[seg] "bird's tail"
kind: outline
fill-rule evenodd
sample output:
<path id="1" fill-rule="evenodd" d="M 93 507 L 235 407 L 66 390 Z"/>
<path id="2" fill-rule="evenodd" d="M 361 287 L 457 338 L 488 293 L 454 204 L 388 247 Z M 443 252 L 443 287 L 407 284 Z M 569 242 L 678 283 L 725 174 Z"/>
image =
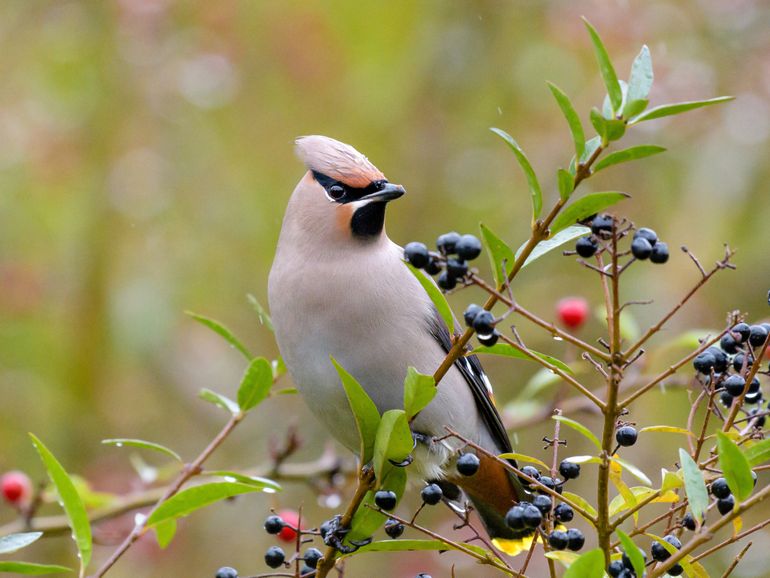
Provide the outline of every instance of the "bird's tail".
<path id="1" fill-rule="evenodd" d="M 513 530 L 505 523 L 505 516 L 509 509 L 520 501 L 529 500 L 529 494 L 519 479 L 496 460 L 480 454 L 480 469 L 472 476 L 452 480 L 452 482 L 460 486 L 470 499 L 479 515 L 495 547 L 507 554 L 513 556 L 529 549 L 534 537 L 534 530 Z"/>

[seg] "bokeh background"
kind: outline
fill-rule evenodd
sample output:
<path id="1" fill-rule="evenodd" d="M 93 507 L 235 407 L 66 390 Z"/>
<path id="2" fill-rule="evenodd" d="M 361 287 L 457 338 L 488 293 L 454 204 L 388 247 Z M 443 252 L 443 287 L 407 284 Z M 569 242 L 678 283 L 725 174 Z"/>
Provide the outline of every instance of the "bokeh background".
<path id="1" fill-rule="evenodd" d="M 249 292 L 266 303 L 266 281 L 286 201 L 303 170 L 291 151 L 295 136 L 322 133 L 355 145 L 410 193 L 389 208 L 388 233 L 397 242 L 430 241 L 447 229 L 473 233 L 481 220 L 516 247 L 527 235 L 529 205 L 525 182 L 508 149 L 487 129 L 494 125 L 512 133 L 527 151 L 552 201 L 556 168 L 568 164 L 572 142 L 544 81 L 552 80 L 571 95 L 586 124 L 589 106 L 600 105 L 603 89 L 581 16 L 586 15 L 601 32 L 623 78 L 642 43 L 650 45 L 656 74 L 652 104 L 733 94 L 735 102 L 644 125 L 630 132 L 625 143 L 656 143 L 670 148 L 667 154 L 612 169 L 586 183 L 584 190 L 624 189 L 634 196 L 620 210 L 641 225 L 653 227 L 674 248 L 686 243 L 707 264 L 722 256 L 724 242 L 737 249 L 738 270 L 723 275 L 696 297 L 658 340 L 662 344 L 688 329 L 721 328 L 729 310 L 742 309 L 756 319 L 766 315 L 770 266 L 768 182 L 770 175 L 770 6 L 761 0 L 535 1 L 202 1 L 142 0 L 82 1 L 4 0 L 0 12 L 0 470 L 23 469 L 38 481 L 44 477 L 26 432 L 38 434 L 71 471 L 83 474 L 98 490 L 124 492 L 140 487 L 127 451 L 101 446 L 103 437 L 138 437 L 164 443 L 192 458 L 224 421 L 221 412 L 195 398 L 201 386 L 233 394 L 243 367 L 242 359 L 216 336 L 183 315 L 189 309 L 222 320 L 263 356 L 277 356 L 276 345 L 245 299 Z M 306 486 L 289 484 L 282 495 L 251 497 L 214 507 L 183 522 L 176 542 L 164 553 L 146 540 L 113 569 L 114 578 L 161 576 L 210 577 L 221 564 L 235 565 L 245 576 L 263 571 L 262 554 L 271 541 L 259 528 L 269 507 L 305 507 L 313 525 L 332 515 Z M 295 424 L 304 443 L 292 461 L 318 457 L 327 438 L 297 396 L 268 400 L 211 461 L 216 466 L 246 469 L 267 459 L 269 443 Z M 555 253 L 520 275 L 516 298 L 549 319 L 559 298 L 573 293 L 600 305 L 595 276 Z M 667 267 L 638 266 L 628 274 L 627 297 L 655 299 L 655 303 L 633 311 L 640 327 L 658 318 L 698 277 L 685 255 L 675 251 Z M 351 561 L 347 576 L 448 576 L 453 561 L 458 576 L 484 576 L 486 571 L 452 555 L 369 555 Z M 671 388 L 633 407 L 638 424 L 683 423 L 690 403 L 685 392 Z M 533 365 L 487 362 L 502 405 L 515 398 L 536 369 Z M 654 438 L 639 444 L 628 457 L 652 473 L 674 462 L 679 439 Z M 45 541 L 24 553 L 38 560 L 75 564 L 72 544 L 65 538 Z M 545 457 L 539 439 L 553 429 L 548 419 L 516 432 L 519 451 Z M 575 353 L 524 325 L 521 330 L 532 347 L 569 359 Z M 755 547 L 733 575 L 767 576 L 763 551 Z M 131 525 L 130 516 L 96 532 L 108 545 Z M 530 397 L 507 408 L 510 419 L 524 419 L 538 404 Z M 452 521 L 445 511 L 428 514 L 435 527 L 448 531 Z M 468 291 L 451 298 L 458 311 L 481 296 Z M 648 363 L 650 370 L 683 352 L 672 347 Z M 594 495 L 589 468 L 573 489 Z M 736 552 L 727 548 L 710 566 L 722 569 Z M 587 451 L 580 439 L 570 435 L 569 455 Z M 599 320 L 583 330 L 590 340 L 602 334 Z M 0 508 L 0 523 L 13 518 L 9 508 Z M 97 561 L 112 550 L 97 546 Z"/>

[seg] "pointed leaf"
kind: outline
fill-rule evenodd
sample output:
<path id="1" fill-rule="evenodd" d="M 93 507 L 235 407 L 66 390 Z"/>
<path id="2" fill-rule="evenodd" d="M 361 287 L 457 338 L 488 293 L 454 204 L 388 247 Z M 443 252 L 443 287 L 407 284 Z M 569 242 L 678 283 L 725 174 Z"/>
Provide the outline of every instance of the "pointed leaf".
<path id="1" fill-rule="evenodd" d="M 266 358 L 259 357 L 252 360 L 245 372 L 240 384 L 237 397 L 239 406 L 242 412 L 246 412 L 252 409 L 267 397 L 273 382 L 273 371 L 270 363 Z"/>
<path id="2" fill-rule="evenodd" d="M 357 550 L 356 554 L 367 552 L 395 552 L 418 551 L 445 551 L 454 549 L 452 545 L 439 540 L 415 539 L 400 539 L 398 540 L 382 540 L 373 542 Z M 472 544 L 463 543 L 462 546 L 492 559 L 499 559 L 494 553 L 488 550 Z"/>
<path id="3" fill-rule="evenodd" d="M 282 487 L 274 481 L 260 476 L 251 476 L 228 470 L 209 470 L 202 472 L 202 475 L 222 477 L 228 482 L 237 482 L 242 484 L 251 485 L 263 490 L 266 493 L 274 493 L 282 490 Z"/>
<path id="4" fill-rule="evenodd" d="M 566 461 L 578 464 L 593 463 L 602 463 L 602 459 L 596 456 L 586 455 L 580 455 L 578 456 L 573 456 L 565 458 L 563 461 Z"/>
<path id="5" fill-rule="evenodd" d="M 515 140 L 511 136 L 501 129 L 493 128 L 491 130 L 505 141 L 514 153 L 527 179 L 531 196 L 533 216 L 533 220 L 539 218 L 542 211 L 542 191 L 533 168 L 524 152 Z"/>
<path id="6" fill-rule="evenodd" d="M 597 162 L 593 170 L 594 174 L 610 166 L 633 160 L 647 157 L 664 152 L 666 150 L 664 147 L 653 145 L 639 145 L 611 153 L 601 160 Z"/>
<path id="7" fill-rule="evenodd" d="M 707 491 L 702 472 L 690 456 L 684 449 L 680 448 L 679 451 L 680 462 L 684 476 L 685 492 L 687 496 L 693 515 L 703 521 L 705 513 L 707 509 L 709 500 Z"/>
<path id="8" fill-rule="evenodd" d="M 42 532 L 26 532 L 22 533 L 16 533 L 0 537 L 0 554 L 6 554 L 14 552 L 24 548 L 38 540 L 43 534 Z"/>
<path id="9" fill-rule="evenodd" d="M 744 501 L 751 495 L 754 485 L 751 468 L 747 459 L 738 446 L 725 435 L 721 432 L 717 432 L 717 443 L 719 464 L 728 485 L 739 501 Z"/>
<path id="10" fill-rule="evenodd" d="M 558 561 L 567 569 L 580 555 L 575 552 L 566 551 L 551 551 L 544 553 L 545 557 Z"/>
<path id="11" fill-rule="evenodd" d="M 13 573 L 23 575 L 41 575 L 67 572 L 71 572 L 71 569 L 63 566 L 40 564 L 26 562 L 4 561 L 0 561 L 0 573 Z"/>
<path id="12" fill-rule="evenodd" d="M 622 479 L 622 467 L 616 462 L 611 460 L 610 465 L 609 476 L 610 480 L 623 498 L 626 508 L 629 509 L 634 508 L 637 504 L 637 500 L 635 495 L 625 483 Z M 638 512 L 634 514 L 635 522 L 638 518 Z"/>
<path id="13" fill-rule="evenodd" d="M 602 449 L 601 443 L 597 437 L 585 426 L 576 421 L 561 415 L 553 415 L 552 419 L 556 420 L 569 427 L 577 431 L 590 441 L 601 451 Z"/>
<path id="14" fill-rule="evenodd" d="M 652 484 L 651 480 L 637 467 L 631 463 L 627 461 L 616 456 L 612 456 L 610 459 L 618 464 L 643 483 L 651 486 Z"/>
<path id="15" fill-rule="evenodd" d="M 602 138 L 603 142 L 608 140 L 608 128 L 607 121 L 597 108 L 593 107 L 590 112 L 589 117 L 592 125 L 596 131 Z"/>
<path id="16" fill-rule="evenodd" d="M 344 389 L 352 412 L 355 419 L 361 443 L 360 457 L 362 466 L 366 464 L 372 459 L 375 441 L 380 419 L 379 413 L 374 403 L 363 388 L 353 376 L 349 373 L 332 357 L 331 360 L 340 377 Z"/>
<path id="17" fill-rule="evenodd" d="M 770 438 L 760 441 L 746 449 L 744 453 L 751 467 L 762 464 L 770 459 Z"/>
<path id="18" fill-rule="evenodd" d="M 587 513 L 595 518 L 596 518 L 598 514 L 596 510 L 586 499 L 579 495 L 564 490 L 561 494 L 571 501 L 579 506 Z M 588 520 L 589 522 L 594 523 L 594 520 Z"/>
<path id="19" fill-rule="evenodd" d="M 574 177 L 567 171 L 560 168 L 557 172 L 557 176 L 560 198 L 564 201 L 568 200 L 574 190 Z"/>
<path id="20" fill-rule="evenodd" d="M 636 124 L 640 122 L 656 119 L 679 114 L 691 110 L 732 100 L 736 97 L 728 96 L 724 96 L 711 99 L 699 101 L 692 101 L 658 106 L 648 110 L 630 121 L 628 125 Z"/>
<path id="21" fill-rule="evenodd" d="M 387 411 L 382 415 L 376 435 L 374 447 L 374 456 L 373 463 L 376 479 L 382 479 L 385 465 L 392 462 L 399 463 L 407 459 L 413 448 L 413 440 L 404 410 L 394 410 Z"/>
<path id="22" fill-rule="evenodd" d="M 433 281 L 433 280 L 415 268 L 410 264 L 405 262 L 405 264 L 425 290 L 430 298 L 447 327 L 451 336 L 455 333 L 454 318 L 451 309 L 445 297 Z"/>
<path id="23" fill-rule="evenodd" d="M 585 150 L 585 136 L 582 124 L 568 96 L 558 87 L 552 83 L 548 82 L 549 88 L 567 121 L 574 143 L 576 154 L 579 158 Z"/>
<path id="24" fill-rule="evenodd" d="M 180 456 L 174 451 L 160 444 L 137 439 L 114 438 L 102 440 L 102 444 L 120 447 L 128 446 L 131 447 L 137 447 L 150 450 L 164 454 L 182 463 L 185 463 Z"/>
<path id="25" fill-rule="evenodd" d="M 614 112 L 619 111 L 622 103 L 622 94 L 620 85 L 615 71 L 605 47 L 597 32 L 591 24 L 584 18 L 585 24 L 589 32 L 604 83 L 606 87 Z"/>
<path id="26" fill-rule="evenodd" d="M 522 267 L 525 267 L 544 255 L 568 242 L 590 233 L 590 228 L 580 225 L 572 225 L 553 234 L 549 239 L 539 242 L 532 251 Z M 517 258 L 523 248 L 523 244 L 517 251 Z"/>
<path id="27" fill-rule="evenodd" d="M 621 530 L 617 530 L 616 532 L 624 550 L 627 556 L 631 561 L 632 565 L 637 576 L 643 576 L 644 574 L 645 566 L 644 557 L 641 549 L 636 546 L 630 537 Z"/>
<path id="28" fill-rule="evenodd" d="M 214 482 L 186 488 L 164 502 L 150 515 L 146 522 L 148 528 L 169 520 L 184 517 L 208 505 L 239 495 L 261 491 L 262 487 L 254 485 L 228 482 Z"/>
<path id="29" fill-rule="evenodd" d="M 647 107 L 650 102 L 646 99 L 638 99 L 636 100 L 632 100 L 628 102 L 624 105 L 624 109 L 623 114 L 624 119 L 629 119 L 634 117 L 642 113 Z"/>
<path id="30" fill-rule="evenodd" d="M 410 420 L 429 404 L 435 396 L 437 392 L 437 388 L 433 376 L 419 373 L 414 367 L 408 367 L 407 374 L 404 384 L 404 407 L 408 420 Z"/>
<path id="31" fill-rule="evenodd" d="M 615 191 L 587 194 L 566 207 L 554 220 L 551 225 L 551 231 L 554 234 L 570 226 L 623 200 L 630 197 L 627 193 Z"/>
<path id="32" fill-rule="evenodd" d="M 171 542 L 176 534 L 177 526 L 176 520 L 170 519 L 156 525 L 154 529 L 156 536 L 156 541 L 161 549 L 165 549 Z"/>
<path id="33" fill-rule="evenodd" d="M 236 415 L 241 411 L 237 403 L 223 395 L 206 388 L 204 388 L 199 392 L 198 397 L 203 400 L 218 406 L 234 415 Z"/>
<path id="34" fill-rule="evenodd" d="M 516 358 L 521 359 L 532 360 L 529 356 L 507 343 L 498 343 L 492 346 L 480 346 L 473 350 L 470 354 L 490 354 Z M 553 357 L 535 351 L 529 350 L 531 354 L 543 360 L 564 372 L 572 375 L 573 371 L 567 364 Z"/>
<path id="35" fill-rule="evenodd" d="M 235 336 L 227 327 L 217 321 L 198 314 L 191 311 L 184 312 L 190 317 L 196 321 L 207 327 L 222 337 L 233 347 L 243 354 L 247 360 L 251 360 L 253 356 L 251 354 L 248 350 Z"/>
<path id="36" fill-rule="evenodd" d="M 581 555 L 571 563 L 564 575 L 564 578 L 603 578 L 604 574 L 604 555 L 601 549 L 596 548 Z"/>
<path id="37" fill-rule="evenodd" d="M 69 475 L 45 445 L 34 435 L 30 434 L 33 443 L 42 460 L 51 481 L 54 485 L 58 494 L 60 502 L 65 512 L 71 530 L 73 538 L 76 543 L 81 563 L 80 573 L 82 577 L 91 559 L 92 549 L 92 537 L 89 519 L 81 498 Z"/>
<path id="38" fill-rule="evenodd" d="M 274 332 L 274 328 L 271 317 L 267 311 L 259 302 L 254 295 L 248 293 L 247 298 L 256 312 L 258 316 L 260 323 L 266 327 L 269 331 Z"/>
<path id="39" fill-rule="evenodd" d="M 640 100 L 644 100 L 648 98 L 653 83 L 654 77 L 650 52 L 647 46 L 643 45 L 640 52 L 633 62 L 629 79 L 627 97 L 627 103 L 624 112 L 624 116 L 628 117 L 627 111 L 629 103 Z"/>
<path id="40" fill-rule="evenodd" d="M 515 257 L 511 248 L 488 228 L 484 224 L 480 224 L 482 238 L 487 249 L 495 280 L 498 287 L 502 286 L 506 280 L 507 274 L 511 271 L 515 261 Z"/>
<path id="41" fill-rule="evenodd" d="M 550 466 L 547 465 L 542 461 L 538 459 L 524 454 L 512 452 L 509 452 L 498 455 L 499 459 L 514 460 L 519 461 L 527 463 L 532 463 L 537 465 L 545 470 L 549 470 Z"/>
<path id="42" fill-rule="evenodd" d="M 653 432 L 670 433 L 674 433 L 686 435 L 693 435 L 690 431 L 684 428 L 662 425 L 658 425 L 654 426 L 648 426 L 640 429 L 638 433 Z"/>

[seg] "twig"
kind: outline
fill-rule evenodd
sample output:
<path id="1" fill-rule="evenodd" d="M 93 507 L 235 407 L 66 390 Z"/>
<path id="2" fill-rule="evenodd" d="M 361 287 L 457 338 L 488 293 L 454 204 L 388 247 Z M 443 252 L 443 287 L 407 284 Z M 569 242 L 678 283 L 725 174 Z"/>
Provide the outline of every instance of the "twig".
<path id="1" fill-rule="evenodd" d="M 740 562 L 749 549 L 753 544 L 752 542 L 749 542 L 740 552 L 736 557 L 731 563 L 723 574 L 721 578 L 728 578 Z"/>

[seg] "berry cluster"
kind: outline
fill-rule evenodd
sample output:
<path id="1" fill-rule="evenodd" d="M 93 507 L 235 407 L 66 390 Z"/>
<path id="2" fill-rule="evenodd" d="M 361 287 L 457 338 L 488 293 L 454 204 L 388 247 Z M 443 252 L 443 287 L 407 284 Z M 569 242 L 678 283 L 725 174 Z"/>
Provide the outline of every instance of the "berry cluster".
<path id="1" fill-rule="evenodd" d="M 467 326 L 474 329 L 481 344 L 487 346 L 493 346 L 498 340 L 500 335 L 495 326 L 498 321 L 491 312 L 476 304 L 471 304 L 466 309 L 464 313 L 464 320 Z"/>
<path id="2" fill-rule="evenodd" d="M 755 357 L 764 344 L 770 332 L 770 323 L 751 325 L 742 322 L 737 324 L 721 338 L 719 347 L 714 346 L 710 347 L 695 357 L 693 367 L 709 383 L 713 382 L 716 390 L 720 392 L 720 400 L 725 407 L 731 407 L 735 399 L 743 395 L 743 402 L 757 407 L 746 412 L 755 427 L 764 427 L 766 412 L 760 411 L 763 399 L 760 380 L 756 375 L 747 383 L 747 377 L 755 361 Z"/>
<path id="3" fill-rule="evenodd" d="M 459 281 L 463 279 L 469 272 L 468 261 L 474 260 L 480 255 L 482 248 L 481 243 L 477 237 L 468 234 L 462 235 L 456 232 L 450 232 L 439 236 L 436 243 L 438 252 L 431 252 L 425 244 L 420 242 L 409 242 L 404 249 L 404 257 L 413 267 L 424 270 L 432 276 L 439 275 L 437 283 L 445 292 L 454 289 Z"/>
<path id="4" fill-rule="evenodd" d="M 612 237 L 613 232 L 617 226 L 616 220 L 609 214 L 596 215 L 585 223 L 590 225 L 592 234 L 578 239 L 575 248 L 576 253 L 583 258 L 588 258 L 593 256 L 600 250 L 602 242 Z M 669 250 L 667 244 L 659 240 L 656 232 L 648 228 L 639 228 L 633 235 L 631 245 L 631 253 L 636 260 L 649 260 L 653 263 L 660 264 L 666 263 L 669 258 Z"/>

